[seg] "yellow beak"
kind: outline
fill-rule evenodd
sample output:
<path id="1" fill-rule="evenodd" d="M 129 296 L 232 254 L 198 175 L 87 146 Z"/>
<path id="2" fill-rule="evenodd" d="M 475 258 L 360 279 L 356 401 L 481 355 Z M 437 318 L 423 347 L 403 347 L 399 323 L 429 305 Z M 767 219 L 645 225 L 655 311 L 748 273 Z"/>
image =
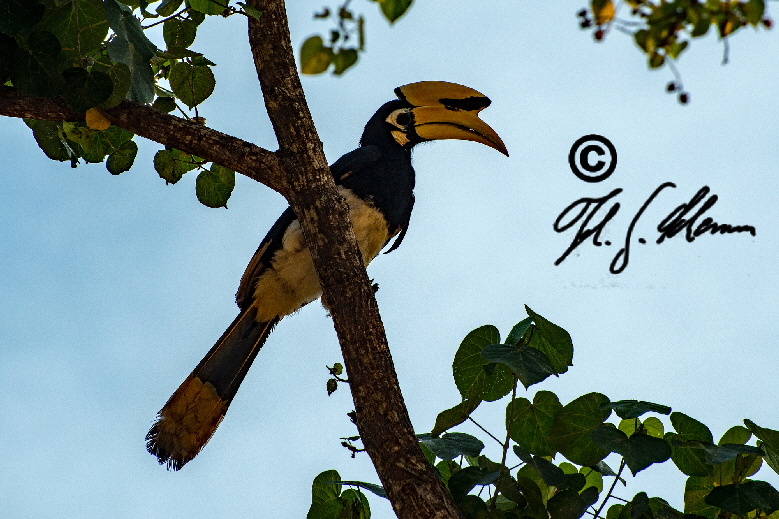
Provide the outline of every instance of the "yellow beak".
<path id="1" fill-rule="evenodd" d="M 478 117 L 478 112 L 490 105 L 491 101 L 478 91 L 462 85 L 438 81 L 425 81 L 410 84 L 397 88 L 395 92 L 399 99 L 406 101 L 413 106 L 412 111 L 414 115 L 414 128 L 418 136 L 428 140 L 451 139 L 470 140 L 489 146 L 508 156 L 508 152 L 503 142 L 496 132 Z"/>

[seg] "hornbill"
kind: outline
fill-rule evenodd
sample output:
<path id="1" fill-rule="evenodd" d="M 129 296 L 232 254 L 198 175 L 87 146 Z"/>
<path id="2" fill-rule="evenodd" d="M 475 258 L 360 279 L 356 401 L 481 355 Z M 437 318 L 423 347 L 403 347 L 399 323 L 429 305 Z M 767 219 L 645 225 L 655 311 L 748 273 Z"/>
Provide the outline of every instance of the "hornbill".
<path id="1" fill-rule="evenodd" d="M 272 227 L 252 258 L 241 280 L 236 297 L 240 313 L 222 336 L 165 404 L 146 437 L 147 450 L 170 469 L 177 470 L 197 455 L 216 430 L 258 352 L 278 321 L 321 296 L 321 287 L 298 220 L 291 208 L 287 208 Z M 360 141 L 360 147 L 346 154 L 330 166 L 338 191 L 346 200 L 360 252 L 366 266 L 392 238 L 397 237 L 387 253 L 399 246 L 407 230 L 414 201 L 415 174 L 411 162 L 411 148 L 422 142 L 440 139 L 458 139 L 479 142 L 508 155 L 506 148 L 494 130 L 478 118 L 478 112 L 490 104 L 490 99 L 475 90 L 452 83 L 431 81 L 414 83 L 394 89 L 398 98 L 383 105 L 368 121 Z"/>

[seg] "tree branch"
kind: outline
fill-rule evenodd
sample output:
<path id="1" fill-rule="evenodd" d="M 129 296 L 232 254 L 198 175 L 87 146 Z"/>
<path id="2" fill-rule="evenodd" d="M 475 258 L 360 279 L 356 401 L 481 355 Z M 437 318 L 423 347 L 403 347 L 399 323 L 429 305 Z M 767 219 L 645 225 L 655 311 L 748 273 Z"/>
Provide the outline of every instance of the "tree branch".
<path id="1" fill-rule="evenodd" d="M 307 105 L 295 64 L 283 0 L 248 0 L 249 5 L 263 12 L 261 20 L 249 19 L 249 39 L 269 116 L 276 132 L 280 148 L 277 154 L 288 177 L 290 192 L 288 199 L 300 220 L 323 288 L 323 301 L 330 310 L 343 352 L 356 412 L 359 432 L 399 519 L 424 518 L 453 519 L 462 517 L 448 493 L 422 454 L 402 397 L 372 288 L 361 260 L 344 200 L 338 195 Z"/>
<path id="2" fill-rule="evenodd" d="M 288 191 L 286 179 L 274 152 L 269 151 L 250 143 L 187 120 L 164 113 L 145 105 L 125 100 L 117 106 L 104 112 L 111 123 L 153 141 L 203 158 L 239 172 L 285 195 Z M 25 96 L 13 87 L 0 86 L 0 116 L 60 121 L 83 121 L 86 116 L 71 109 L 62 99 L 40 98 Z"/>

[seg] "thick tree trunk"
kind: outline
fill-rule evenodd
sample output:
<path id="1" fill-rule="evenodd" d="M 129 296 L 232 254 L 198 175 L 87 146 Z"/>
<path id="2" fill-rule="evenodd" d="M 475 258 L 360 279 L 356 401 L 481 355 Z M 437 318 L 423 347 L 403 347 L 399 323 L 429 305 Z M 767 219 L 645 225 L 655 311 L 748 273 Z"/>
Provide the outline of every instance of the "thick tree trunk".
<path id="1" fill-rule="evenodd" d="M 307 106 L 294 59 L 283 0 L 249 0 L 248 4 L 263 12 L 260 20 L 249 20 L 249 39 L 269 116 L 274 127 L 280 148 L 277 153 L 289 180 L 288 200 L 299 217 L 323 287 L 323 301 L 329 307 L 340 342 L 350 382 L 360 435 L 399 519 L 462 517 L 446 490 L 422 454 L 405 407 L 372 288 L 361 260 L 344 201 L 337 193 Z"/>

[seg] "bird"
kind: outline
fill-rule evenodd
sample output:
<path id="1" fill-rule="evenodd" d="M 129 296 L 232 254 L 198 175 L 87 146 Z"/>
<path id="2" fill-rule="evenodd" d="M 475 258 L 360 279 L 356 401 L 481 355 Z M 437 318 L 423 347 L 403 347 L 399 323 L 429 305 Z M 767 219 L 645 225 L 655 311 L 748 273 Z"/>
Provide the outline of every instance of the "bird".
<path id="1" fill-rule="evenodd" d="M 146 437 L 146 449 L 170 470 L 179 470 L 199 453 L 215 432 L 257 354 L 276 325 L 280 320 L 320 297 L 321 287 L 297 217 L 291 208 L 287 208 L 271 228 L 250 261 L 241 280 L 235 299 L 241 312 L 202 360 L 162 407 Z M 347 202 L 350 218 L 365 267 L 394 239 L 386 254 L 398 248 L 405 236 L 414 204 L 415 173 L 412 165 L 412 147 L 431 140 L 454 139 L 473 141 L 493 148 L 508 156 L 507 148 L 496 132 L 478 117 L 479 112 L 491 104 L 490 99 L 474 89 L 459 84 L 440 81 L 420 81 L 394 89 L 397 98 L 382 105 L 366 124 L 357 148 L 345 154 L 330 166 L 337 189 Z"/>

